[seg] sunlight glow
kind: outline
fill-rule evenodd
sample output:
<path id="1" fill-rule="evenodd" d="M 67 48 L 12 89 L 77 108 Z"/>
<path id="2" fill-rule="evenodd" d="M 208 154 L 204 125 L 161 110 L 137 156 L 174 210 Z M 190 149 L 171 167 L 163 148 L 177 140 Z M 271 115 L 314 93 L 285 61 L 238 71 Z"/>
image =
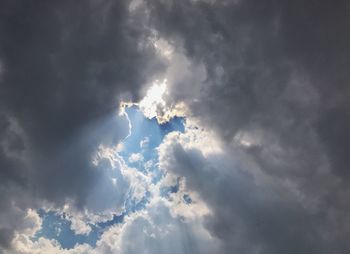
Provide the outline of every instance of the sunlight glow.
<path id="1" fill-rule="evenodd" d="M 140 108 L 143 112 L 146 117 L 151 118 L 155 117 L 158 115 L 158 111 L 165 107 L 166 103 L 163 97 L 166 92 L 166 84 L 167 80 L 166 79 L 161 83 L 157 82 L 159 81 L 154 82 L 152 87 L 148 90 L 146 96 L 140 101 L 139 106 Z"/>
<path id="2" fill-rule="evenodd" d="M 174 48 L 172 46 L 169 42 L 163 39 L 159 39 L 153 43 L 154 46 L 158 53 L 162 56 L 169 60 L 172 58 L 174 52 Z"/>

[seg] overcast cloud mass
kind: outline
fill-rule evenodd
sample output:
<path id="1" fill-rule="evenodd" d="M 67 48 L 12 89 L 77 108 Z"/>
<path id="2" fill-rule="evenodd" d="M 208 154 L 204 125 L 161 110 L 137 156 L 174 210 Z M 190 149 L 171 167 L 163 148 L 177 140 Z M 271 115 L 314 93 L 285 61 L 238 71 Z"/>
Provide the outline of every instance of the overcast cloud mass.
<path id="1" fill-rule="evenodd" d="M 0 254 L 68 253 L 105 254 L 175 253 L 262 254 L 350 254 L 350 134 L 350 2 L 325 0 L 91 0 L 82 1 L 62 0 L 0 0 Z"/>

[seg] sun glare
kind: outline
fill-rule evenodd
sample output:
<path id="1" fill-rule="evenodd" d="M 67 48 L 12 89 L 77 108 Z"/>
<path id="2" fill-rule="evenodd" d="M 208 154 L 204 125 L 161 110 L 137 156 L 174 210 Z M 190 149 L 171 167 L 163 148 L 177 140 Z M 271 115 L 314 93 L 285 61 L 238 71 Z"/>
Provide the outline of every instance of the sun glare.
<path id="1" fill-rule="evenodd" d="M 166 91 L 166 84 L 167 80 L 166 79 L 161 83 L 157 82 L 159 81 L 154 82 L 152 86 L 147 92 L 146 96 L 140 101 L 139 106 L 140 108 L 143 112 L 146 117 L 151 118 L 152 118 L 157 116 L 157 112 L 160 108 L 164 108 L 166 103 L 163 97 Z"/>

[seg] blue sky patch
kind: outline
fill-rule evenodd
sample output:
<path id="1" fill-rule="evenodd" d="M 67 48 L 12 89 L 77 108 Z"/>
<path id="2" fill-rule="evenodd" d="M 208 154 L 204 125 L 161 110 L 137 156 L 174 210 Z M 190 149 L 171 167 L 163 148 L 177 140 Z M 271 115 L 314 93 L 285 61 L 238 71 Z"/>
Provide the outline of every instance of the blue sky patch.
<path id="1" fill-rule="evenodd" d="M 164 137 L 169 133 L 175 131 L 184 132 L 184 123 L 185 119 L 180 117 L 174 117 L 168 122 L 160 125 L 155 118 L 151 119 L 146 118 L 136 105 L 124 109 L 129 119 L 131 127 L 131 134 L 122 142 L 123 148 L 119 153 L 127 165 L 136 169 L 145 174 L 152 172 L 154 176 L 153 182 L 157 182 L 162 178 L 162 173 L 158 167 L 158 157 L 156 149 L 161 143 Z M 71 228 L 71 223 L 65 214 L 58 214 L 52 211 L 46 212 L 42 210 L 38 210 L 39 216 L 43 219 L 42 228 L 34 235 L 33 240 L 43 237 L 56 240 L 60 243 L 62 247 L 68 249 L 72 248 L 77 244 L 87 243 L 94 247 L 101 234 L 110 226 L 123 222 L 125 216 L 145 208 L 150 198 L 150 193 L 148 192 L 141 200 L 137 201 L 129 197 L 125 201 L 125 211 L 120 214 L 114 214 L 112 219 L 108 221 L 98 223 L 95 225 L 89 225 L 92 229 L 90 233 L 86 235 L 75 234 Z M 168 192 L 177 192 L 178 186 L 174 186 L 166 190 L 163 190 L 165 197 Z M 190 204 L 190 198 L 184 196 L 184 200 Z"/>

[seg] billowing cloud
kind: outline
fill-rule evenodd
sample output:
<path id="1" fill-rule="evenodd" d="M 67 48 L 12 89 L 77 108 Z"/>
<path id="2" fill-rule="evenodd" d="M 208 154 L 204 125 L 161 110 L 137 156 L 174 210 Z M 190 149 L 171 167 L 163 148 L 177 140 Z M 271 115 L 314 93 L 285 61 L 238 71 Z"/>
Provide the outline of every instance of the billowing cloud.
<path id="1" fill-rule="evenodd" d="M 24 210 L 28 207 L 41 208 L 43 200 L 61 207 L 68 199 L 78 207 L 83 208 L 92 189 L 97 188 L 97 183 L 103 181 L 105 174 L 103 170 L 96 170 L 91 160 L 100 144 L 109 145 L 117 144 L 128 133 L 128 125 L 126 119 L 117 116 L 119 102 L 122 98 L 131 99 L 140 97 L 139 87 L 158 70 L 162 68 L 162 64 L 155 55 L 154 47 L 140 46 L 140 42 L 149 36 L 149 31 L 128 10 L 128 1 L 88 1 L 82 5 L 68 1 L 53 2 L 41 1 L 32 2 L 16 1 L 2 1 L 0 5 L 1 12 L 0 25 L 0 55 L 1 63 L 0 126 L 1 204 L 5 206 L 1 218 L 8 221 L 7 212 L 14 205 Z M 15 225 L 8 225 L 0 223 L 1 235 L 11 235 Z"/>
<path id="2" fill-rule="evenodd" d="M 67 1 L 5 1 L 0 4 L 0 252 L 11 253 L 208 253 L 348 253 L 349 219 L 349 134 L 349 70 L 350 48 L 348 1 L 316 1 L 186 0 L 182 1 L 140 0 L 126 1 L 92 0 L 82 3 Z M 45 237 L 45 218 L 39 214 L 54 210 L 75 236 L 88 237 L 95 233 L 95 241 L 88 243 L 80 239 L 71 249 L 64 249 L 60 241 Z M 126 105 L 132 105 L 141 111 L 126 114 Z M 118 114 L 119 105 L 123 105 L 122 114 Z"/>
<path id="3" fill-rule="evenodd" d="M 298 194 L 291 191 L 288 185 L 265 174 L 261 175 L 259 168 L 248 160 L 241 151 L 226 146 L 225 152 L 206 152 L 198 147 L 188 145 L 188 137 L 186 133 L 169 135 L 160 148 L 160 167 L 166 169 L 168 173 L 181 177 L 187 191 L 199 193 L 199 199 L 209 206 L 210 214 L 206 218 L 203 224 L 212 235 L 221 240 L 222 246 L 220 253 L 229 253 L 233 250 L 245 253 L 278 253 L 282 252 L 287 253 L 303 252 L 312 253 L 320 253 L 323 248 L 323 244 L 325 240 L 319 223 L 325 219 L 323 215 L 316 215 L 314 210 L 309 208 Z M 197 133 L 199 141 L 203 134 Z M 292 238 L 293 245 L 289 246 Z"/>
<path id="4" fill-rule="evenodd" d="M 349 106 L 346 98 L 349 91 L 345 84 L 349 81 L 347 58 L 350 52 L 347 46 L 350 37 L 346 31 L 349 18 L 345 11 L 350 7 L 345 0 L 335 5 L 329 1 L 306 2 L 302 1 L 263 1 L 258 3 L 251 1 L 191 1 L 179 2 L 147 1 L 153 17 L 153 25 L 157 27 L 159 36 L 176 47 L 172 55 L 179 54 L 193 66 L 203 66 L 202 75 L 195 75 L 197 82 L 190 78 L 168 80 L 172 103 L 184 102 L 189 110 L 189 114 L 197 119 L 206 127 L 215 131 L 225 144 L 224 154 L 215 159 L 202 157 L 203 152 L 187 148 L 186 142 L 173 147 L 173 159 L 165 168 L 171 168 L 176 174 L 184 176 L 191 189 L 198 191 L 217 214 L 208 221 L 208 229 L 228 243 L 231 251 L 237 239 L 237 252 L 278 253 L 282 252 L 315 253 L 329 252 L 346 253 L 350 247 L 343 241 L 348 232 L 347 226 L 340 226 L 340 221 L 347 221 L 348 202 L 343 200 L 349 191 L 347 172 L 348 159 L 346 155 L 348 135 L 346 130 Z M 277 190 L 280 201 L 273 201 L 272 197 L 263 197 L 261 206 L 254 193 L 261 194 L 248 177 L 236 176 L 237 167 L 271 178 L 271 183 L 264 187 L 268 189 L 275 184 L 283 186 L 284 190 Z M 283 197 L 283 193 L 296 196 L 291 200 Z M 235 220 L 237 206 L 243 211 Z M 249 204 L 241 204 L 240 199 L 248 199 Z M 246 190 L 235 190 L 236 186 L 243 186 Z M 235 160 L 244 161 L 243 167 Z M 287 244 L 293 239 L 293 244 Z"/>

